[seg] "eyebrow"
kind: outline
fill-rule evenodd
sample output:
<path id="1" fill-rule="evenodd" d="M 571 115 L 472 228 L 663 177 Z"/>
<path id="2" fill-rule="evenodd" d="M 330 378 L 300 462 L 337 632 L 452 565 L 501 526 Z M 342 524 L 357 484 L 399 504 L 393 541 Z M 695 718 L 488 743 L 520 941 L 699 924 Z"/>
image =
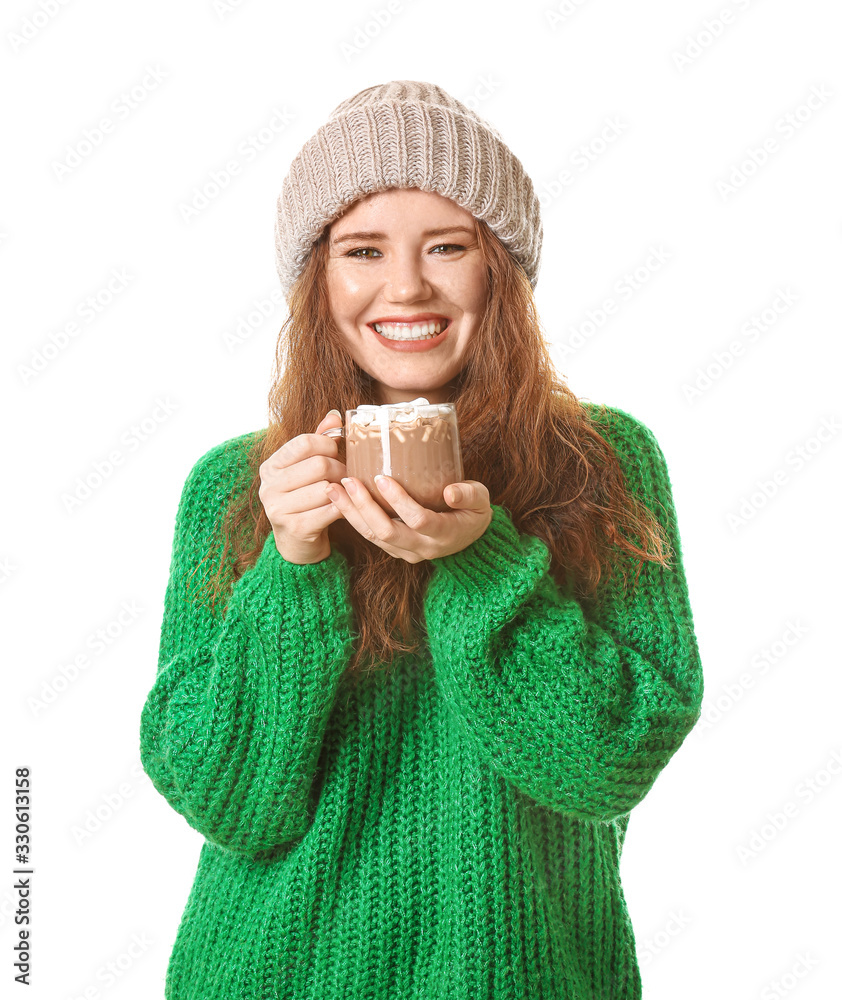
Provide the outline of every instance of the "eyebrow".
<path id="1" fill-rule="evenodd" d="M 374 241 L 389 242 L 388 237 L 384 233 L 376 231 L 359 231 L 342 235 L 331 240 L 331 245 L 335 246 L 340 244 L 357 241 Z M 454 226 L 424 230 L 423 237 L 436 237 L 461 232 L 474 236 L 476 231 L 464 226 Z"/>

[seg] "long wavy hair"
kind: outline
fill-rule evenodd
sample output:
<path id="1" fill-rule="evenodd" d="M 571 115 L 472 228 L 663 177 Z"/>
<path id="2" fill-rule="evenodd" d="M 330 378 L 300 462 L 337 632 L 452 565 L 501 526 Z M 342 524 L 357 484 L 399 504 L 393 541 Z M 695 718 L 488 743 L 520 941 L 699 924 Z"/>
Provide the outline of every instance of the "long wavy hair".
<path id="1" fill-rule="evenodd" d="M 624 563 L 637 562 L 636 582 L 644 560 L 669 565 L 670 544 L 652 511 L 628 491 L 615 452 L 599 432 L 583 404 L 556 375 L 537 315 L 530 281 L 511 254 L 482 220 L 476 220 L 478 241 L 488 269 L 489 287 L 486 312 L 468 346 L 465 363 L 450 397 L 456 404 L 465 477 L 486 484 L 492 503 L 503 506 L 520 532 L 542 538 L 551 552 L 551 573 L 559 586 L 583 600 L 596 599 L 598 583 L 619 569 L 627 585 Z M 329 227 L 324 228 L 288 298 L 289 314 L 280 331 L 269 398 L 269 423 L 249 445 L 249 486 L 232 493 L 223 520 L 224 548 L 210 584 L 211 605 L 226 598 L 232 582 L 254 564 L 272 528 L 258 496 L 260 464 L 291 438 L 314 430 L 329 409 L 344 410 L 375 401 L 372 378 L 351 359 L 331 316 L 326 281 Z M 356 650 L 348 668 L 352 673 L 387 668 L 399 655 L 416 653 L 424 643 L 423 597 L 433 566 L 428 560 L 413 564 L 394 557 L 360 535 L 346 520 L 340 518 L 327 528 L 330 541 L 349 561 Z"/>

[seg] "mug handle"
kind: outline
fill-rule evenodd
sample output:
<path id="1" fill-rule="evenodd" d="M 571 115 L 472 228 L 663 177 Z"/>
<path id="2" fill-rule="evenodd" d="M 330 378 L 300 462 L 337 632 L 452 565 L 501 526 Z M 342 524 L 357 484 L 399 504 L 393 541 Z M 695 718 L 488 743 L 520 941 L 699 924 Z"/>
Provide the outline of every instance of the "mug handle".
<path id="1" fill-rule="evenodd" d="M 344 428 L 340 426 L 341 427 L 336 427 L 327 429 L 320 432 L 323 435 L 334 437 L 344 437 L 345 435 Z"/>

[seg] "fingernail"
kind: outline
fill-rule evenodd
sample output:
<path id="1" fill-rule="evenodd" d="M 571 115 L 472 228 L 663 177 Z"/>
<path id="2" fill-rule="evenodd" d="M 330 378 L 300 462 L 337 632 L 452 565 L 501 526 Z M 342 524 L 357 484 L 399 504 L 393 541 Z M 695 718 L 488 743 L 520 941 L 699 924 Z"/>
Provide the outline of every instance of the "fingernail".
<path id="1" fill-rule="evenodd" d="M 456 503 L 460 502 L 462 498 L 462 494 L 461 490 L 457 487 L 451 486 L 449 490 L 450 503 Z"/>
<path id="2" fill-rule="evenodd" d="M 356 492 L 356 486 L 351 478 L 344 478 L 340 480 L 342 484 L 345 488 L 349 495 L 354 495 Z"/>
<path id="3" fill-rule="evenodd" d="M 381 474 L 374 477 L 374 482 L 377 484 L 378 488 L 381 492 L 388 492 L 392 489 L 392 484 L 390 480 Z"/>
<path id="4" fill-rule="evenodd" d="M 335 409 L 330 409 L 326 415 L 327 416 L 333 415 L 340 416 L 341 418 L 341 414 L 339 410 Z"/>

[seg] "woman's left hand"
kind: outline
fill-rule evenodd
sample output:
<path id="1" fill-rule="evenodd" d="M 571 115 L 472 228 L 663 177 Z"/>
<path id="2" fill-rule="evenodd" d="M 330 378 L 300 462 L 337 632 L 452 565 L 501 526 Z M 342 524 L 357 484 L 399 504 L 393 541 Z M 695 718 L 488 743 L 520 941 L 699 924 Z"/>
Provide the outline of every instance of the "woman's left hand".
<path id="1" fill-rule="evenodd" d="M 413 563 L 438 558 L 461 551 L 483 535 L 492 519 L 489 490 L 477 480 L 448 485 L 444 491 L 444 499 L 454 510 L 440 513 L 423 507 L 410 497 L 400 484 L 391 477 L 377 477 L 377 485 L 384 497 L 402 519 L 392 518 L 374 499 L 358 478 L 342 478 L 342 486 L 332 483 L 327 484 L 325 491 L 333 504 L 359 533 L 394 557 Z M 453 495 L 456 488 L 460 492 L 459 500 Z"/>

